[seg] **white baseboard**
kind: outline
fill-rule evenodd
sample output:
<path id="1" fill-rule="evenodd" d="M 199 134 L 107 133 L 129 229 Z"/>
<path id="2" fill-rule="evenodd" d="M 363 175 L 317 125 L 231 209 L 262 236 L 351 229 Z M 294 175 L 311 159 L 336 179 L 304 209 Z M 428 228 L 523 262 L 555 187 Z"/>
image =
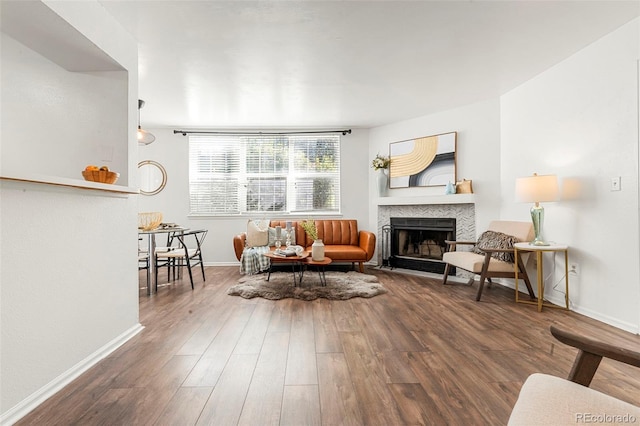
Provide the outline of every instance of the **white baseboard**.
<path id="1" fill-rule="evenodd" d="M 0 425 L 5 426 L 12 425 L 74 380 L 140 332 L 144 327 L 138 323 L 99 349 L 41 388 L 4 413 L 0 417 Z"/>
<path id="2" fill-rule="evenodd" d="M 233 262 L 204 262 L 204 265 L 207 266 L 238 266 L 238 268 L 240 267 L 240 263 L 239 261 L 235 261 Z"/>
<path id="3" fill-rule="evenodd" d="M 570 298 L 569 304 L 571 312 L 572 311 L 625 331 L 635 334 L 639 334 L 640 332 L 637 324 L 625 322 L 619 320 L 592 310 L 583 308 L 572 303 Z M 563 307 L 565 306 L 564 294 L 559 293 L 550 295 L 545 294 L 545 300 L 555 305 Z M 513 282 L 506 282 L 502 280 L 498 280 L 494 282 L 505 287 L 516 290 Z M 526 287 L 522 284 L 519 288 L 519 292 L 527 296 Z"/>

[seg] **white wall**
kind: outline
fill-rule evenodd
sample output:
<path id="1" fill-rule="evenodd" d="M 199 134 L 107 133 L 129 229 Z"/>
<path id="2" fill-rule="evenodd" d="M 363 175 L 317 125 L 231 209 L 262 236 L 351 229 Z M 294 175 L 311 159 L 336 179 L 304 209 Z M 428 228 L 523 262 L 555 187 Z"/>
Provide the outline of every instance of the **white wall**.
<path id="1" fill-rule="evenodd" d="M 0 400 L 0 424 L 12 423 L 139 330 L 136 214 L 137 196 L 3 180 L 0 186 L 0 358 L 1 395 Z M 78 29 L 99 26 L 105 32 L 91 40 L 129 70 L 124 97 L 124 105 L 137 105 L 137 44 L 104 10 L 97 2 L 55 3 L 58 14 Z M 72 177 L 79 178 L 83 166 L 91 162 L 89 151 L 68 146 L 66 132 L 46 131 L 46 143 L 59 149 L 30 151 L 34 164 L 63 163 L 74 170 Z M 104 120 L 104 123 L 122 122 L 129 131 L 111 135 L 119 138 L 119 162 L 125 175 L 135 169 L 136 159 L 129 154 L 137 148 L 135 137 L 135 108 L 123 113 L 122 107 Z M 16 114 L 16 120 L 2 123 L 1 156 L 9 152 L 19 157 L 30 148 L 21 143 L 22 137 L 38 125 L 38 118 Z M 57 78 L 51 79 L 53 65 L 33 52 L 22 52 L 30 58 L 29 76 L 34 87 L 50 86 L 52 90 L 60 89 L 57 97 L 76 99 L 66 82 L 56 86 Z M 14 58 L 2 62 L 2 113 L 12 115 L 13 103 L 9 101 L 22 94 L 33 102 L 39 102 L 39 96 L 32 96 L 30 83 L 7 87 L 4 77 L 18 71 Z M 48 105 L 53 116 L 65 116 L 67 101 Z M 2 50 L 3 58 L 17 52 L 13 49 Z M 55 166 L 46 173 L 61 176 Z M 69 18 L 65 12 L 66 8 L 74 8 Z M 5 90 L 10 90 L 13 95 L 5 97 Z M 94 123 L 97 133 L 102 129 Z"/>
<path id="2" fill-rule="evenodd" d="M 163 213 L 163 222 L 174 222 L 192 229 L 201 228 L 210 230 L 202 250 L 206 265 L 239 265 L 234 253 L 232 242 L 233 236 L 245 231 L 248 216 L 206 217 L 189 217 L 188 158 L 188 137 L 173 133 L 173 128 L 146 129 L 156 136 L 156 142 L 139 148 L 139 161 L 154 160 L 163 165 L 168 175 L 166 188 L 157 195 L 139 197 L 138 212 L 159 211 Z M 368 166 L 362 154 L 367 152 L 368 130 L 353 129 L 352 134 L 341 137 L 341 184 L 342 188 L 341 217 L 347 219 L 357 219 L 361 229 L 376 230 L 366 227 L 369 209 L 367 180 Z M 298 220 L 306 219 L 308 215 L 293 217 Z M 283 218 L 283 215 L 274 214 L 273 219 Z"/>
<path id="3" fill-rule="evenodd" d="M 100 72 L 69 72 L 4 33 L 0 33 L 2 47 L 3 69 L 12 71 L 2 73 L 2 103 L 11 106 L 2 112 L 2 129 L 20 127 L 22 131 L 12 133 L 12 143 L 4 146 L 2 158 L 2 171 L 7 175 L 12 175 L 15 170 L 31 170 L 43 175 L 82 179 L 81 172 L 87 164 L 105 165 L 120 172 L 119 184 L 128 184 L 127 151 L 120 149 L 121 142 L 127 138 L 128 77 L 126 71 Z M 64 145 L 52 143 L 52 139 L 64 141 Z M 62 149 L 75 155 L 60 155 Z"/>
<path id="4" fill-rule="evenodd" d="M 368 153 L 369 179 L 369 196 L 371 200 L 377 200 L 375 173 L 369 165 L 377 153 L 389 156 L 389 143 L 454 131 L 458 132 L 457 137 L 457 180 L 472 179 L 475 196 L 476 229 L 485 229 L 490 221 L 499 218 L 500 190 L 500 131 L 499 102 L 497 98 L 475 104 L 426 116 L 374 128 L 370 132 L 370 143 Z M 445 186 L 435 187 L 390 189 L 388 193 L 388 197 L 406 196 L 444 195 Z M 374 201 L 370 209 L 369 225 L 372 230 L 377 228 L 377 207 Z"/>
<path id="5" fill-rule="evenodd" d="M 502 216 L 528 220 L 530 205 L 514 203 L 515 178 L 533 174 L 557 174 L 563 184 L 563 197 L 558 203 L 544 203 L 546 214 L 544 232 L 546 239 L 571 245 L 569 262 L 579 263 L 579 277 L 570 276 L 570 297 L 573 309 L 618 327 L 637 332 L 640 303 L 638 208 L 638 87 L 637 62 L 639 55 L 639 20 L 636 19 L 502 97 L 501 101 L 502 177 Z M 615 176 L 622 176 L 622 191 L 610 192 L 610 181 Z M 551 280 L 555 283 L 564 277 L 564 266 L 558 257 L 557 271 Z M 547 286 L 546 296 L 552 300 L 561 299 L 562 295 Z"/>
<path id="6" fill-rule="evenodd" d="M 579 277 L 570 276 L 571 309 L 629 331 L 638 332 L 640 311 L 639 231 L 638 222 L 638 97 L 639 20 L 637 19 L 498 99 L 374 128 L 370 130 L 369 163 L 377 153 L 388 155 L 388 143 L 458 130 L 458 178 L 472 179 L 475 195 L 476 231 L 484 230 L 491 219 L 530 221 L 529 205 L 516 203 L 514 194 L 515 178 L 535 173 L 557 173 L 563 184 L 563 200 L 557 203 L 545 203 L 546 214 L 545 235 L 549 240 L 570 244 L 570 263 L 579 263 Z M 563 304 L 563 295 L 553 289 L 564 287 L 564 267 L 558 255 L 558 265 L 550 258 L 545 260 L 545 275 L 548 280 L 545 297 L 559 304 Z M 444 187 L 391 189 L 388 196 L 443 195 Z M 369 195 L 372 202 L 369 218 L 369 227 L 374 228 L 377 221 L 375 172 L 369 168 Z M 610 180 L 616 176 L 622 176 L 622 192 L 610 192 Z M 530 275 L 535 279 L 535 269 Z"/>

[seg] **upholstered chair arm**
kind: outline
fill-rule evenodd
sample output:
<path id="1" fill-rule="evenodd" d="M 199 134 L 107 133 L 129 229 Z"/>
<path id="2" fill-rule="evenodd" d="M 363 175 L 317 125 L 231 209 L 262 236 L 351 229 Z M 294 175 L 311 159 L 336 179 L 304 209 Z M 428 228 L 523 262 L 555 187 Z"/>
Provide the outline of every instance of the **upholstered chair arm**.
<path id="1" fill-rule="evenodd" d="M 576 334 L 560 328 L 551 324 L 550 329 L 552 335 L 561 342 L 574 347 L 579 350 L 569 375 L 568 379 L 574 382 L 585 386 L 589 386 L 603 357 L 609 358 L 614 360 L 638 367 L 640 367 L 640 352 L 631 349 L 625 348 L 603 341 Z"/>
<path id="2" fill-rule="evenodd" d="M 514 253 L 514 249 L 509 249 L 489 248 L 481 248 L 479 247 L 477 248 L 485 253 L 491 254 L 494 253 Z"/>
<path id="3" fill-rule="evenodd" d="M 376 237 L 374 233 L 367 231 L 360 230 L 358 234 L 359 246 L 361 248 L 366 252 L 366 261 L 370 261 L 374 254 L 376 242 Z"/>
<path id="4" fill-rule="evenodd" d="M 474 241 L 463 241 L 445 240 L 446 247 L 446 251 L 451 251 L 456 250 L 456 246 L 459 245 L 473 245 L 477 243 Z"/>
<path id="5" fill-rule="evenodd" d="M 246 241 L 246 233 L 242 233 L 235 236 L 234 236 L 233 240 L 233 244 L 235 253 L 238 260 L 240 260 L 245 247 Z"/>

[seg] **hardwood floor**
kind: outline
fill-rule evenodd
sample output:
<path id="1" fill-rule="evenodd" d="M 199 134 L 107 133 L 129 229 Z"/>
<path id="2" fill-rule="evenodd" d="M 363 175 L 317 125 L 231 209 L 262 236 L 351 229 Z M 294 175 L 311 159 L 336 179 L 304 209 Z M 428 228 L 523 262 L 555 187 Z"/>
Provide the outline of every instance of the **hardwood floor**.
<path id="1" fill-rule="evenodd" d="M 558 342 L 549 334 L 549 324 L 559 323 L 580 331 L 614 339 L 629 347 L 640 349 L 640 338 L 572 312 L 547 308 L 539 314 L 532 305 L 515 304 L 513 291 L 496 285 L 485 290 L 481 303 L 475 301 L 476 286 L 455 285 L 441 286 L 438 280 L 368 267 L 366 273 L 375 274 L 390 292 L 370 299 L 355 298 L 346 301 L 250 300 L 226 295 L 226 289 L 239 279 L 238 267 L 208 267 L 206 284 L 197 273 L 194 292 L 187 278 L 159 289 L 158 295 L 147 297 L 144 289 L 140 290 L 140 320 L 146 329 L 24 418 L 19 425 L 443 425 L 505 425 L 524 379 L 533 372 L 543 372 L 566 378 L 577 351 Z M 640 404 L 640 370 L 604 359 L 591 387 L 632 403 Z"/>

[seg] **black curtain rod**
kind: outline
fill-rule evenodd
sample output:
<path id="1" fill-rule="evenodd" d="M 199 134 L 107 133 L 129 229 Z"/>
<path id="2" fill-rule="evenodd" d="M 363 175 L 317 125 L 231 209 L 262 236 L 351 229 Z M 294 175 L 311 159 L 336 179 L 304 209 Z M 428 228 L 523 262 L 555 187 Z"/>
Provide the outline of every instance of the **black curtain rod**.
<path id="1" fill-rule="evenodd" d="M 180 130 L 173 130 L 174 134 L 182 134 L 184 137 L 188 134 L 220 135 L 266 135 L 293 135 L 316 134 L 325 134 L 342 133 L 342 135 L 352 134 L 352 129 L 345 129 L 343 130 L 336 130 L 314 131 L 280 132 L 233 132 L 211 131 L 202 131 Z"/>

